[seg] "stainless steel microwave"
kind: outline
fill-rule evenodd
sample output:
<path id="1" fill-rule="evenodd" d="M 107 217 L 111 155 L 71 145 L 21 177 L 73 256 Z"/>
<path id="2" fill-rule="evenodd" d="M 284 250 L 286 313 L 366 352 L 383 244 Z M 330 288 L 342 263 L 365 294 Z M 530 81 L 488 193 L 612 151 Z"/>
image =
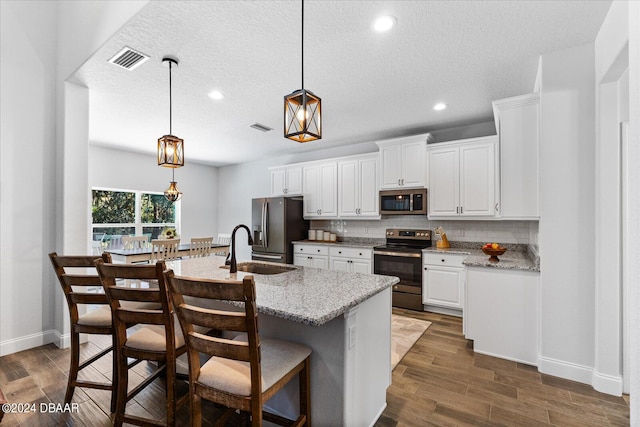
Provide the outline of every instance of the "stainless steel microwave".
<path id="1" fill-rule="evenodd" d="M 380 191 L 380 213 L 383 215 L 427 215 L 427 189 L 423 188 L 417 189 L 387 190 Z"/>

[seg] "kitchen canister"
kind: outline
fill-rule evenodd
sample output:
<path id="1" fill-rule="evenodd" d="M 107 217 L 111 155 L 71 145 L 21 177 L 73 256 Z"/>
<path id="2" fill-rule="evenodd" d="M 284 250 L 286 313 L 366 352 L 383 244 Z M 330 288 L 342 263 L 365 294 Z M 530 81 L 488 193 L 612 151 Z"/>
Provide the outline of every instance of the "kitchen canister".
<path id="1" fill-rule="evenodd" d="M 316 230 L 309 230 L 308 233 L 308 240 L 316 240 L 317 236 L 317 234 Z"/>
<path id="2" fill-rule="evenodd" d="M 331 233 L 327 231 L 325 231 L 324 234 L 324 240 L 326 241 L 330 241 Z"/>
<path id="3" fill-rule="evenodd" d="M 336 242 L 337 240 L 337 235 L 333 233 L 331 233 L 330 236 L 330 241 L 332 242 Z"/>
<path id="4" fill-rule="evenodd" d="M 320 241 L 324 240 L 324 231 L 322 230 L 316 230 L 316 239 Z"/>

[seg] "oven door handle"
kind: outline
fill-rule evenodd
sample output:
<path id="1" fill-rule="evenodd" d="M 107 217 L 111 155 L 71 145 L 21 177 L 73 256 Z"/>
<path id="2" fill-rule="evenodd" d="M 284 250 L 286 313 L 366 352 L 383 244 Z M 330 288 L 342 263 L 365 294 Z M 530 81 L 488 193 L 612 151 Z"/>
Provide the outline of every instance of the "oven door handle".
<path id="1" fill-rule="evenodd" d="M 421 258 L 423 254 L 419 253 L 414 253 L 398 252 L 378 251 L 374 251 L 374 256 L 379 255 L 401 257 Z"/>

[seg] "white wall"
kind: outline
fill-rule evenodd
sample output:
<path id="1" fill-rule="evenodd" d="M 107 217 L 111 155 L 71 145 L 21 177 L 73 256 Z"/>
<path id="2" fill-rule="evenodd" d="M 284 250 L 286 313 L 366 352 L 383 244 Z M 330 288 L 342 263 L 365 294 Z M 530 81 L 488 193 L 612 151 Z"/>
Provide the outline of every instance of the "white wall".
<path id="1" fill-rule="evenodd" d="M 65 305 L 46 253 L 62 249 L 63 223 L 64 191 L 63 168 L 72 166 L 64 163 L 64 152 L 72 152 L 72 146 L 64 146 L 64 102 L 66 93 L 64 80 L 73 71 L 147 2 L 130 2 L 93 1 L 89 2 L 66 1 L 54 2 L 27 1 L 1 1 L 0 5 L 1 25 L 1 79 L 0 210 L 0 356 L 53 341 L 60 344 L 67 332 Z M 79 168 L 77 174 L 65 172 L 64 176 L 79 188 L 87 188 L 87 169 Z M 77 118 L 83 116 L 76 111 L 72 115 Z M 74 209 L 85 209 L 84 205 L 79 205 Z M 82 101 L 73 104 L 80 108 Z"/>
<path id="2" fill-rule="evenodd" d="M 541 271 L 541 305 L 540 335 L 541 341 L 539 371 L 586 383 L 591 383 L 594 361 L 594 292 L 595 286 L 593 261 L 594 257 L 594 195 L 595 141 L 594 48 L 593 44 L 587 44 L 542 56 L 541 109 L 541 197 L 539 236 Z"/>
<path id="3" fill-rule="evenodd" d="M 94 187 L 110 188 L 132 190 L 162 192 L 168 187 L 171 180 L 171 169 L 159 167 L 155 156 L 121 151 L 98 146 L 89 145 L 88 178 L 88 191 Z M 179 190 L 183 193 L 181 201 L 181 224 L 180 235 L 182 240 L 186 242 L 193 237 L 217 236 L 218 230 L 217 224 L 218 192 L 218 170 L 214 167 L 189 162 L 187 157 L 184 167 L 175 170 L 175 176 Z M 89 212 L 89 203 L 85 212 Z"/>

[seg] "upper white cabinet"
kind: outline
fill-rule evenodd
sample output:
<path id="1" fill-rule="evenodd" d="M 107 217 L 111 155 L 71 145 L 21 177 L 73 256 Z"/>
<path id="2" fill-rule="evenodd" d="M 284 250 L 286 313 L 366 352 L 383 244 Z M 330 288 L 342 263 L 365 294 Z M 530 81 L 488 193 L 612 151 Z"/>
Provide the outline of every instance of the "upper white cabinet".
<path id="1" fill-rule="evenodd" d="M 539 219 L 539 94 L 530 94 L 492 102 L 497 131 L 500 139 L 500 175 L 501 191 L 500 216 L 504 219 Z"/>
<path id="2" fill-rule="evenodd" d="M 496 216 L 497 211 L 496 192 L 496 171 L 497 137 L 491 136 L 438 144 L 429 148 L 428 162 L 429 178 L 428 202 L 429 217 L 481 217 Z"/>
<path id="3" fill-rule="evenodd" d="M 289 166 L 270 168 L 271 176 L 271 196 L 294 195 L 302 194 L 302 167 L 298 165 L 296 166 Z"/>
<path id="4" fill-rule="evenodd" d="M 338 213 L 341 218 L 357 218 L 366 219 L 379 218 L 378 158 L 377 154 L 353 157 L 343 160 L 338 161 Z"/>
<path id="5" fill-rule="evenodd" d="M 380 146 L 381 176 L 381 188 L 388 189 L 392 189 L 410 187 L 424 187 L 426 183 L 426 135 L 421 135 L 380 142 L 376 143 Z"/>
<path id="6" fill-rule="evenodd" d="M 337 161 L 314 163 L 304 165 L 303 170 L 303 174 L 304 218 L 308 219 L 329 217 L 334 218 L 338 216 L 337 201 Z"/>

